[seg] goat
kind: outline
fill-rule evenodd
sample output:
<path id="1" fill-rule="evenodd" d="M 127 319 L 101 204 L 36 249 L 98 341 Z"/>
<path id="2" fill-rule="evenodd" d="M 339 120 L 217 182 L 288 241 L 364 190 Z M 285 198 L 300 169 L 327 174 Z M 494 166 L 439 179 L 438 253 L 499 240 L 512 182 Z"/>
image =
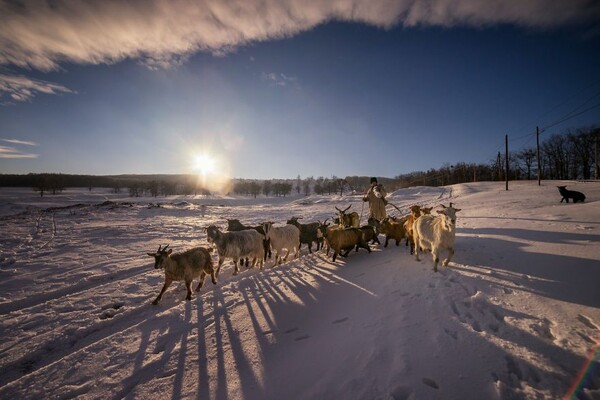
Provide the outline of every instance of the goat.
<path id="1" fill-rule="evenodd" d="M 569 198 L 573 199 L 573 203 L 577 203 L 579 201 L 584 202 L 586 197 L 583 193 L 576 191 L 568 190 L 567 191 L 566 186 L 557 186 L 558 189 L 562 197 L 560 202 L 562 203 L 564 199 L 565 201 L 566 199 L 566 203 L 569 203 Z"/>
<path id="2" fill-rule="evenodd" d="M 239 271 L 238 265 L 238 261 L 246 257 L 253 258 L 252 267 L 254 267 L 258 258 L 260 269 L 263 269 L 264 251 L 264 236 L 254 230 L 248 230 L 228 232 L 222 232 L 213 224 L 206 229 L 208 241 L 216 245 L 219 258 L 218 267 L 216 273 L 217 278 L 225 258 L 232 258 L 234 265 L 234 275 L 237 275 Z"/>
<path id="3" fill-rule="evenodd" d="M 260 233 L 264 237 L 265 233 L 262 225 L 254 226 L 246 226 L 241 223 L 238 219 L 227 219 L 228 225 L 227 231 L 241 231 L 246 230 L 253 229 Z M 265 254 L 264 261 L 266 261 L 267 257 L 271 259 L 271 253 L 269 240 L 265 239 L 263 243 L 264 250 Z M 248 260 L 246 257 L 245 263 L 248 268 Z"/>
<path id="4" fill-rule="evenodd" d="M 207 249 L 203 247 L 199 247 L 188 250 L 180 254 L 172 254 L 172 249 L 167 250 L 168 244 L 163 248 L 159 247 L 156 253 L 146 253 L 155 259 L 154 268 L 159 269 L 164 268 L 165 277 L 165 281 L 162 289 L 152 304 L 157 305 L 161 299 L 164 293 L 173 281 L 185 281 L 187 292 L 186 300 L 191 300 L 192 295 L 191 286 L 193 279 L 199 277 L 200 281 L 196 289 L 196 292 L 200 291 L 206 275 L 210 275 L 212 280 L 213 284 L 217 284 L 215 273 L 210 253 L 211 249 Z"/>
<path id="5" fill-rule="evenodd" d="M 419 216 L 423 215 L 430 214 L 433 207 L 425 208 L 418 205 L 414 205 L 410 207 L 411 212 L 407 219 L 404 223 L 404 227 L 406 232 L 406 245 L 410 245 L 410 255 L 414 254 L 415 241 L 414 240 L 414 222 Z"/>
<path id="6" fill-rule="evenodd" d="M 267 222 L 262 225 L 267 239 L 270 239 L 272 248 L 275 253 L 275 260 L 274 264 L 282 264 L 281 255 L 283 248 L 288 249 L 283 261 L 286 261 L 292 249 L 295 249 L 295 258 L 299 258 L 300 238 L 300 231 L 295 225 L 286 225 L 282 227 L 273 227 L 273 222 Z"/>
<path id="7" fill-rule="evenodd" d="M 300 233 L 300 246 L 303 244 L 307 244 L 310 253 L 312 253 L 312 243 L 315 242 L 317 243 L 317 252 L 320 248 L 319 235 L 319 230 L 320 222 L 315 222 L 306 224 L 302 224 L 297 221 L 302 217 L 291 217 L 287 222 L 287 224 L 294 225 L 299 229 Z"/>
<path id="8" fill-rule="evenodd" d="M 449 252 L 448 257 L 443 261 L 443 265 L 447 266 L 454 254 L 454 248 L 456 224 L 456 212 L 461 211 L 452 207 L 452 202 L 448 208 L 442 205 L 443 210 L 438 210 L 439 216 L 427 215 L 423 215 L 416 219 L 414 223 L 415 257 L 417 261 L 420 261 L 419 256 L 419 249 L 426 250 L 430 248 L 434 263 L 434 271 L 437 272 L 437 268 L 439 261 L 439 251 L 444 248 Z"/>
<path id="9" fill-rule="evenodd" d="M 361 229 L 352 227 L 348 228 L 345 228 L 337 226 L 327 228 L 326 239 L 328 245 L 327 256 L 329 253 L 329 246 L 333 251 L 332 261 L 335 262 L 338 254 L 343 257 L 347 257 L 349 253 L 353 248 L 358 247 L 365 248 L 370 254 L 371 250 L 363 237 L 363 232 Z M 342 253 L 345 249 L 346 253 Z"/>
<path id="10" fill-rule="evenodd" d="M 351 205 L 346 208 L 342 210 L 336 207 L 335 208 L 338 212 L 339 224 L 344 227 L 353 227 L 358 228 L 360 223 L 359 218 L 360 218 L 358 212 L 353 212 L 346 214 L 346 212 L 351 206 Z"/>
<path id="11" fill-rule="evenodd" d="M 387 247 L 390 239 L 394 239 L 396 242 L 396 246 L 398 246 L 401 240 L 406 237 L 406 232 L 404 224 L 408 219 L 408 215 L 400 219 L 397 219 L 393 217 L 387 217 L 382 220 L 380 224 L 380 232 L 386 236 L 384 247 Z"/>
<path id="12" fill-rule="evenodd" d="M 328 218 L 322 223 L 321 223 L 318 229 L 319 231 L 319 237 L 320 235 L 323 242 L 322 249 L 326 246 L 326 255 L 329 255 L 330 246 L 327 240 L 328 232 L 331 230 L 337 229 L 341 229 L 340 225 L 334 221 L 334 222 L 333 226 L 326 222 L 330 218 Z"/>
<path id="13" fill-rule="evenodd" d="M 370 225 L 365 225 L 359 228 L 362 232 L 363 236 L 363 240 L 367 243 L 371 242 L 371 244 L 381 244 L 378 238 L 378 235 L 376 231 L 375 227 L 374 227 Z M 356 249 L 357 252 L 359 248 L 357 244 Z"/>

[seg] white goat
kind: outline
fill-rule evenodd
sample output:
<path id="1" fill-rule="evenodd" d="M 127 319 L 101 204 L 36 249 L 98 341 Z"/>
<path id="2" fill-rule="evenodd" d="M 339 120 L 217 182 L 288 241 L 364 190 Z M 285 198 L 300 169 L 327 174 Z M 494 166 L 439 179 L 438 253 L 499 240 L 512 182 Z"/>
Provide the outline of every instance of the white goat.
<path id="1" fill-rule="evenodd" d="M 252 263 L 252 267 L 254 267 L 258 258 L 260 269 L 263 269 L 263 262 L 265 253 L 263 243 L 265 237 L 253 229 L 249 230 L 229 232 L 221 232 L 218 227 L 212 225 L 207 228 L 207 236 L 208 240 L 216 245 L 219 256 L 218 266 L 216 272 L 218 278 L 221 267 L 226 258 L 232 258 L 234 263 L 234 275 L 237 275 L 239 271 L 238 265 L 238 261 L 247 257 L 253 259 Z"/>
<path id="2" fill-rule="evenodd" d="M 191 300 L 192 293 L 191 288 L 191 284 L 194 278 L 199 277 L 200 281 L 196 289 L 197 293 L 203 285 L 206 274 L 211 275 L 213 284 L 217 284 L 214 271 L 211 257 L 208 249 L 201 247 L 191 249 L 183 253 L 171 255 L 172 249 L 167 250 L 168 245 L 163 248 L 160 245 L 157 253 L 146 253 L 155 259 L 154 269 L 164 268 L 165 276 L 165 282 L 161 291 L 152 304 L 156 305 L 161 299 L 164 293 L 173 281 L 185 281 L 187 292 L 186 300 Z"/>
<path id="3" fill-rule="evenodd" d="M 281 255 L 283 248 L 287 249 L 287 253 L 283 259 L 284 263 L 286 261 L 292 249 L 295 249 L 295 258 L 299 258 L 300 240 L 300 231 L 296 226 L 289 224 L 282 227 L 273 227 L 273 222 L 267 222 L 262 225 L 265 232 L 266 239 L 269 240 L 272 248 L 275 253 L 275 264 L 281 264 Z"/>
<path id="4" fill-rule="evenodd" d="M 422 215 L 415 220 L 413 230 L 415 245 L 415 250 L 416 260 L 420 262 L 419 255 L 419 250 L 426 250 L 430 248 L 434 263 L 434 271 L 437 272 L 437 268 L 439 261 L 439 253 L 440 249 L 446 249 L 449 253 L 447 258 L 443 260 L 443 265 L 447 266 L 454 254 L 454 248 L 456 224 L 456 212 L 461 211 L 452 207 L 452 202 L 449 207 L 442 206 L 443 210 L 438 210 L 439 216 L 427 215 Z"/>

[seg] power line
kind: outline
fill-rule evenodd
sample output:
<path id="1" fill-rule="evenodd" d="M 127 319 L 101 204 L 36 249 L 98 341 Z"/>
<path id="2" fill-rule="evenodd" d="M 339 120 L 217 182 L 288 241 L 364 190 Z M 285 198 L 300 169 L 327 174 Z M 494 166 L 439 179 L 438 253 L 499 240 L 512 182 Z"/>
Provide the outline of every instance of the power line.
<path id="1" fill-rule="evenodd" d="M 543 127 L 540 131 L 540 133 L 542 133 L 548 129 L 560 124 L 566 121 L 575 117 L 583 114 L 589 111 L 598 107 L 600 107 L 600 103 L 594 105 L 575 114 L 569 115 L 566 116 L 550 125 Z"/>

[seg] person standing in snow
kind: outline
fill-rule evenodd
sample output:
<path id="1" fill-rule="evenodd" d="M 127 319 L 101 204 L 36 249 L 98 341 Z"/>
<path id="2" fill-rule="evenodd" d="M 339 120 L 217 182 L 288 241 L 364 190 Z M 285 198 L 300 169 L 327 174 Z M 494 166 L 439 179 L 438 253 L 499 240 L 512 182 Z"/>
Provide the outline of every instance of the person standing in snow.
<path id="1" fill-rule="evenodd" d="M 370 186 L 362 200 L 369 203 L 369 213 L 368 224 L 375 227 L 377 233 L 379 230 L 379 223 L 387 216 L 385 207 L 387 203 L 385 199 L 387 193 L 381 184 L 378 184 L 377 178 L 373 177 L 370 180 Z"/>

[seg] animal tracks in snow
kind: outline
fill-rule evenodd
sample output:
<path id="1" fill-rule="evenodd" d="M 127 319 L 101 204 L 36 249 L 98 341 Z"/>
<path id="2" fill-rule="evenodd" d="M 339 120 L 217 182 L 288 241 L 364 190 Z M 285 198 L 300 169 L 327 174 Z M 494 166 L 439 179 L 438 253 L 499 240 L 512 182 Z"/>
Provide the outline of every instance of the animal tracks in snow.
<path id="1" fill-rule="evenodd" d="M 586 326 L 591 329 L 600 330 L 600 327 L 593 322 L 590 318 L 582 314 L 579 314 L 577 319 Z"/>

